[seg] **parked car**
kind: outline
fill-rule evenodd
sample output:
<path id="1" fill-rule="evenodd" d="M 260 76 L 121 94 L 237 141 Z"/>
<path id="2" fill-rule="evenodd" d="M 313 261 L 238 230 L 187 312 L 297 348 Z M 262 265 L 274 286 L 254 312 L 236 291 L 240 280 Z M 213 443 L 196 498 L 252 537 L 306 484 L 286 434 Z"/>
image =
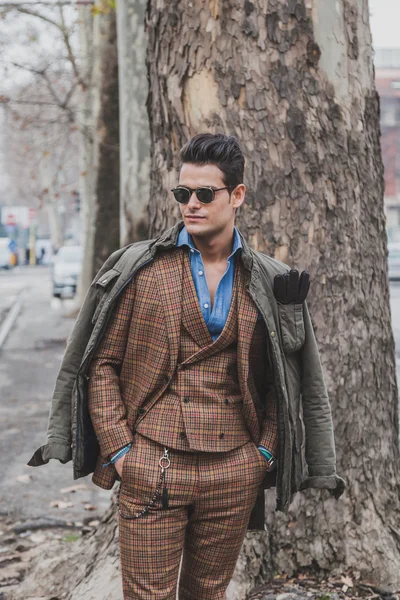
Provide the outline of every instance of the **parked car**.
<path id="1" fill-rule="evenodd" d="M 9 242 L 9 238 L 0 238 L 0 269 L 10 269 L 12 266 L 12 254 L 8 246 Z"/>
<path id="2" fill-rule="evenodd" d="M 388 268 L 389 280 L 400 280 L 400 242 L 394 243 L 388 243 Z"/>
<path id="3" fill-rule="evenodd" d="M 76 292 L 77 281 L 82 265 L 82 246 L 64 246 L 59 249 L 57 253 L 52 259 L 52 268 L 51 266 L 53 289 L 53 296 L 60 298 L 63 296 L 73 297 Z"/>

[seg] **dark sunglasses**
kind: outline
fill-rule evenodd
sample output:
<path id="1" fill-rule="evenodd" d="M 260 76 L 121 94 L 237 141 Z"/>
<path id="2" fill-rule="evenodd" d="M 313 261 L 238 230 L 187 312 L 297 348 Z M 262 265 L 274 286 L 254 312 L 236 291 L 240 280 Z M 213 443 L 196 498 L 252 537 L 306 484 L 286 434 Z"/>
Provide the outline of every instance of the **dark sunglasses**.
<path id="1" fill-rule="evenodd" d="M 181 204 L 186 204 L 189 202 L 191 195 L 195 192 L 198 200 L 202 203 L 207 204 L 211 203 L 214 200 L 216 192 L 224 190 L 232 190 L 237 186 L 229 186 L 216 189 L 209 187 L 198 187 L 197 189 L 193 189 L 183 186 L 178 186 L 171 190 L 173 193 L 176 201 Z"/>

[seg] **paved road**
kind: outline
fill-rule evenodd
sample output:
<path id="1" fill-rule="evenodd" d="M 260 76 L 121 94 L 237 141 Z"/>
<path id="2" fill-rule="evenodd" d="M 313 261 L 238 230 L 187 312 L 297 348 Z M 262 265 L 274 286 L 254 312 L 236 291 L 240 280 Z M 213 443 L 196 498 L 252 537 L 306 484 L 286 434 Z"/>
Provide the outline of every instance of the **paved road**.
<path id="1" fill-rule="evenodd" d="M 43 516 L 82 521 L 85 517 L 100 516 L 108 505 L 110 493 L 92 485 L 90 477 L 74 481 L 72 475 L 71 462 L 65 465 L 53 460 L 45 466 L 33 468 L 26 465 L 34 451 L 44 443 L 51 396 L 67 339 L 73 325 L 73 319 L 64 316 L 70 307 L 67 302 L 52 298 L 49 267 L 40 266 L 36 267 L 18 267 L 11 272 L 0 271 L 0 318 L 4 320 L 7 310 L 22 293 L 21 310 L 0 352 L 0 512 L 7 511 L 14 520 Z M 73 493 L 61 493 L 61 489 L 79 484 L 85 488 Z M 60 501 L 72 505 L 64 508 L 50 507 L 51 501 Z M 97 506 L 94 511 L 87 510 L 87 505 Z"/>

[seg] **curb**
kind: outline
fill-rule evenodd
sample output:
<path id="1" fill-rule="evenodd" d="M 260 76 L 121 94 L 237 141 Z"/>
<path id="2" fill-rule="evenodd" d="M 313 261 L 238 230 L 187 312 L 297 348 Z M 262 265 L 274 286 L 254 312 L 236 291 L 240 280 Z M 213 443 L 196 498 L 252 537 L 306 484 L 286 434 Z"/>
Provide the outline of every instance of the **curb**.
<path id="1" fill-rule="evenodd" d="M 24 290 L 22 290 L 19 295 L 15 303 L 10 310 L 7 316 L 2 325 L 0 325 L 0 351 L 19 313 L 22 306 Z"/>

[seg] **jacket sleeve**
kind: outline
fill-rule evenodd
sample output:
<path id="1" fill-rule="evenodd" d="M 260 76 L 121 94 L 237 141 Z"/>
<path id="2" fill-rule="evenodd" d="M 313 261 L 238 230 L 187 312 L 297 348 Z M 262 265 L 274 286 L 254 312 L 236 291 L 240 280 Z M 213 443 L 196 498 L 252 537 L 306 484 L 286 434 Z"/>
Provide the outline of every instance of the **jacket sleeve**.
<path id="1" fill-rule="evenodd" d="M 309 475 L 300 485 L 300 490 L 309 487 L 330 489 L 332 494 L 337 498 L 344 492 L 345 481 L 336 474 L 336 458 L 333 427 L 332 415 L 316 340 L 307 304 L 304 302 L 303 313 L 305 332 L 305 340 L 301 354 L 302 384 L 301 390 L 303 414 L 306 438 L 305 454 Z"/>
<path id="2" fill-rule="evenodd" d="M 50 408 L 47 431 L 47 439 L 46 444 L 37 449 L 27 464 L 31 466 L 38 466 L 48 463 L 50 459 L 58 459 L 62 464 L 72 460 L 72 402 L 74 383 L 86 348 L 93 330 L 92 318 L 97 304 L 97 292 L 94 284 L 108 269 L 112 268 L 125 249 L 123 248 L 113 253 L 105 262 L 95 277 L 87 292 L 72 331 L 68 339 L 64 356 L 57 377 Z"/>
<path id="3" fill-rule="evenodd" d="M 119 381 L 119 376 L 124 358 L 131 322 L 135 291 L 135 281 L 132 281 L 121 294 L 111 315 L 109 323 L 100 343 L 94 354 L 89 368 L 88 397 L 88 405 L 92 423 L 100 445 L 100 453 L 102 457 L 107 457 L 114 452 L 133 441 L 133 434 L 127 423 L 126 414 L 126 409 L 121 397 Z"/>
<path id="4" fill-rule="evenodd" d="M 58 459 L 62 464 L 72 460 L 72 437 L 71 432 L 72 392 L 76 375 L 93 328 L 91 320 L 96 304 L 96 291 L 91 287 L 88 291 L 72 331 L 68 339 L 64 356 L 58 373 L 51 403 L 47 431 L 47 443 L 38 449 L 27 464 L 31 466 L 38 466 L 48 463 L 50 459 Z"/>

